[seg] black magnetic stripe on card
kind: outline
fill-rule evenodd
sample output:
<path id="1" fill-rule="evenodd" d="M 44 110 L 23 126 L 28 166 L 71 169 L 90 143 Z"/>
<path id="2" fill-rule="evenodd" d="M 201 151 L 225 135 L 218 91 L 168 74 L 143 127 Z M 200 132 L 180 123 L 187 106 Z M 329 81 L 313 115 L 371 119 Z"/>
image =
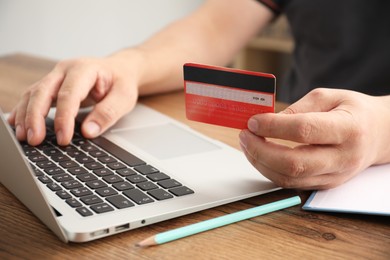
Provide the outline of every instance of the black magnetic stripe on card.
<path id="1" fill-rule="evenodd" d="M 218 70 L 197 67 L 187 66 L 183 66 L 184 74 L 184 80 L 198 82 L 223 86 L 227 86 L 235 88 L 248 90 L 259 91 L 273 94 L 275 91 L 275 78 L 264 77 L 257 75 L 247 74 L 243 74 L 234 72 Z"/>

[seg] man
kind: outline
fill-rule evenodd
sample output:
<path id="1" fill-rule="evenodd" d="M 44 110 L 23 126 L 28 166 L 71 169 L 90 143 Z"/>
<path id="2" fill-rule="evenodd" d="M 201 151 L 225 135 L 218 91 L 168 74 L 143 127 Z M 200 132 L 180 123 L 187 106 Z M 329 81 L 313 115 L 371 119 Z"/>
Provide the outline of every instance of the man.
<path id="1" fill-rule="evenodd" d="M 280 11 L 285 11 L 290 21 L 297 47 L 294 53 L 295 62 L 288 82 L 278 90 L 284 100 L 297 101 L 281 113 L 255 115 L 248 122 L 248 129 L 242 131 L 239 136 L 241 147 L 250 162 L 264 175 L 282 187 L 308 189 L 320 189 L 334 187 L 346 181 L 370 165 L 390 162 L 390 81 L 386 70 L 390 67 L 388 51 L 376 50 L 383 46 L 390 46 L 390 36 L 385 21 L 389 5 L 382 1 L 323 1 L 297 0 L 293 1 L 249 0 L 209 0 L 189 16 L 172 24 L 139 46 L 119 51 L 107 57 L 99 59 L 84 58 L 59 62 L 49 74 L 29 88 L 10 115 L 9 122 L 16 127 L 16 135 L 19 140 L 26 140 L 32 145 L 38 145 L 45 136 L 44 120 L 52 103 L 56 102 L 55 130 L 58 144 L 65 145 L 69 143 L 73 134 L 74 120 L 81 102 L 89 97 L 97 103 L 82 124 L 82 132 L 89 139 L 100 134 L 133 108 L 139 95 L 146 95 L 174 90 L 182 87 L 182 65 L 186 62 L 195 62 L 218 65 L 226 65 L 248 41 L 266 26 Z M 369 18 L 379 16 L 381 24 L 376 24 L 369 42 L 358 37 L 361 29 L 367 34 L 367 28 L 360 28 L 360 17 Z M 303 144 L 294 148 L 284 146 L 268 141 L 268 137 L 295 141 Z M 372 93 L 380 96 L 372 96 L 362 93 L 366 91 L 365 87 L 376 89 Z M 343 89 L 343 83 L 347 89 L 356 89 L 360 92 Z M 356 70 L 367 65 L 367 70 Z M 365 58 L 363 51 L 371 53 Z M 317 87 L 328 87 L 311 90 Z M 358 46 L 350 46 L 351 42 Z"/>

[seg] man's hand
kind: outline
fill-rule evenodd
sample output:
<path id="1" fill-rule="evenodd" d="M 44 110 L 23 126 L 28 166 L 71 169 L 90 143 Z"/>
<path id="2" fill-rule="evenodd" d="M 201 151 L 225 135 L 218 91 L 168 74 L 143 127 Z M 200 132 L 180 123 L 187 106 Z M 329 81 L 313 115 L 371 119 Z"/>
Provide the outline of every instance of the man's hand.
<path id="1" fill-rule="evenodd" d="M 11 113 L 8 122 L 16 127 L 16 137 L 20 140 L 26 140 L 32 145 L 37 145 L 42 142 L 46 134 L 45 119 L 52 104 L 56 104 L 55 129 L 58 145 L 68 145 L 73 135 L 75 119 L 82 102 L 87 99 L 92 99 L 96 104 L 91 112 L 85 119 L 82 125 L 82 132 L 85 137 L 90 138 L 96 137 L 117 121 L 123 115 L 133 108 L 138 96 L 136 69 L 130 69 L 121 58 L 111 56 L 104 59 L 79 59 L 59 62 L 50 73 L 27 89 L 23 95 L 21 100 Z"/>
<path id="2" fill-rule="evenodd" d="M 374 97 L 347 90 L 316 89 L 283 111 L 277 114 L 261 114 L 253 116 L 248 122 L 248 130 L 243 130 L 240 134 L 240 144 L 248 160 L 265 176 L 281 187 L 307 189 L 327 189 L 343 183 L 370 165 L 390 162 L 390 96 L 380 97 Z M 294 147 L 289 147 L 267 140 L 267 138 L 275 138 L 293 141 L 301 144 Z"/>

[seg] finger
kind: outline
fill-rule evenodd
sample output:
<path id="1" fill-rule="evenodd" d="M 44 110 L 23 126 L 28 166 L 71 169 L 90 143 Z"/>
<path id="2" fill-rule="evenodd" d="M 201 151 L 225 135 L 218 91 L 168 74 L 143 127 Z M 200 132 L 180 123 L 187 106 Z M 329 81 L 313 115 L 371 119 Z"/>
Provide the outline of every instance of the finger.
<path id="1" fill-rule="evenodd" d="M 333 173 L 326 173 L 319 175 L 300 177 L 294 177 L 283 174 L 271 168 L 259 161 L 250 154 L 245 146 L 241 145 L 241 148 L 250 163 L 265 177 L 273 182 L 277 185 L 284 188 L 292 188 L 308 190 L 309 189 L 327 189 L 335 187 L 343 183 L 348 180 L 352 176 Z"/>
<path id="2" fill-rule="evenodd" d="M 264 165 L 282 174 L 293 177 L 302 177 L 318 175 L 336 171 L 342 168 L 346 168 L 349 166 L 342 158 L 346 159 L 336 147 L 330 146 L 304 145 L 297 146 L 293 148 L 265 140 L 265 139 L 252 134 L 250 131 L 245 130 L 240 133 L 240 140 L 245 146 L 247 151 L 251 156 Z"/>
<path id="3" fill-rule="evenodd" d="M 343 91 L 335 89 L 330 90 L 325 88 L 318 88 L 311 91 L 302 98 L 288 107 L 284 110 L 279 113 L 286 114 L 294 114 L 312 112 L 325 112 L 329 111 L 338 106 L 340 102 L 340 97 L 343 96 Z"/>
<path id="4" fill-rule="evenodd" d="M 13 108 L 9 115 L 7 119 L 8 123 L 13 126 L 15 125 L 16 113 L 16 108 L 17 107 Z"/>
<path id="5" fill-rule="evenodd" d="M 22 139 L 20 127 L 21 126 L 17 127 L 16 126 L 15 124 L 16 120 L 17 107 L 14 107 L 12 111 L 10 113 L 7 119 L 10 125 L 15 127 L 15 134 L 16 138 L 20 141 L 24 141 L 24 139 Z"/>
<path id="6" fill-rule="evenodd" d="M 66 76 L 58 92 L 56 109 L 55 120 L 55 130 L 57 138 L 57 143 L 60 145 L 68 145 L 73 135 L 75 119 L 79 109 L 81 101 L 87 97 L 89 91 L 95 84 L 97 78 L 98 76 L 96 71 L 79 66 L 75 66 L 72 70 L 68 71 Z"/>
<path id="7" fill-rule="evenodd" d="M 45 119 L 54 100 L 64 77 L 63 73 L 57 70 L 54 70 L 46 76 L 33 87 L 31 88 L 25 114 L 25 128 L 27 132 L 27 137 L 29 144 L 33 145 L 37 145 L 41 143 L 45 137 L 46 132 Z"/>
<path id="8" fill-rule="evenodd" d="M 128 93 L 130 88 L 124 84 L 120 82 L 116 82 L 109 93 L 99 102 L 85 119 L 82 125 L 82 131 L 83 135 L 87 138 L 95 138 L 106 130 L 116 122 L 117 120 L 134 107 L 137 100 L 137 92 L 130 96 Z"/>
<path id="9" fill-rule="evenodd" d="M 107 80 L 107 78 L 111 78 L 107 75 L 102 76 L 98 78 L 95 85 L 90 91 L 88 95 L 81 103 L 81 107 L 91 107 L 95 105 L 99 102 L 105 97 L 112 87 L 111 80 Z M 102 79 L 105 78 L 106 80 Z"/>
<path id="10" fill-rule="evenodd" d="M 248 129 L 255 134 L 260 136 L 283 139 L 301 143 L 312 144 L 340 144 L 348 138 L 349 138 L 356 125 L 350 114 L 342 110 L 326 112 L 316 112 L 293 114 L 273 114 L 269 113 L 265 114 L 259 114 L 252 117 L 248 122 Z"/>
<path id="11" fill-rule="evenodd" d="M 25 127 L 25 119 L 26 111 L 30 94 L 31 93 L 28 92 L 24 93 L 21 99 L 15 109 L 15 127 L 16 133 L 15 133 L 18 140 L 23 141 L 27 140 L 27 135 Z"/>
<path id="12" fill-rule="evenodd" d="M 98 78 L 94 87 L 90 92 L 89 95 L 90 98 L 96 102 L 100 102 L 107 94 L 111 88 L 112 87 L 111 80 L 108 80 L 106 79 L 110 77 L 107 75 Z"/>

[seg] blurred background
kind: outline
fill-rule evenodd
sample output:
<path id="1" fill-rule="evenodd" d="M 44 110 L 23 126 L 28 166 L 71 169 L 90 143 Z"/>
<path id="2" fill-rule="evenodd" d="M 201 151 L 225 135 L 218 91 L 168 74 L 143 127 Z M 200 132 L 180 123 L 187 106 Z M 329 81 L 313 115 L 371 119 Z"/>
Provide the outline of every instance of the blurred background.
<path id="1" fill-rule="evenodd" d="M 12 53 L 21 52 L 57 60 L 67 58 L 82 56 L 104 56 L 122 48 L 130 46 L 141 42 L 170 22 L 187 14 L 199 6 L 202 0 L 152 0 L 142 1 L 120 0 L 68 0 L 64 1 L 56 0 L 0 0 L 0 56 Z"/>

